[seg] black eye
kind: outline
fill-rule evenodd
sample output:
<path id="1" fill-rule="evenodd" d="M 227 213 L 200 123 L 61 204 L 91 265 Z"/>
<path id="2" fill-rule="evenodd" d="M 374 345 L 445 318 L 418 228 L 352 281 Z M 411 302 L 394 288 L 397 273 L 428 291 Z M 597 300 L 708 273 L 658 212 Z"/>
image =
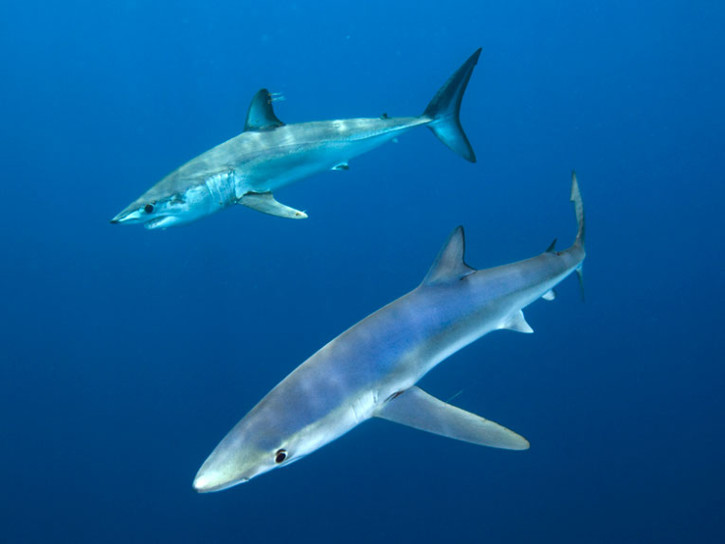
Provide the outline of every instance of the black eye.
<path id="1" fill-rule="evenodd" d="M 154 206 L 151 204 L 146 204 L 144 207 L 144 211 L 149 214 L 153 212 L 154 210 Z"/>
<path id="2" fill-rule="evenodd" d="M 279 464 L 285 461 L 288 455 L 286 450 L 282 449 L 279 449 L 275 454 L 275 461 L 278 465 Z"/>

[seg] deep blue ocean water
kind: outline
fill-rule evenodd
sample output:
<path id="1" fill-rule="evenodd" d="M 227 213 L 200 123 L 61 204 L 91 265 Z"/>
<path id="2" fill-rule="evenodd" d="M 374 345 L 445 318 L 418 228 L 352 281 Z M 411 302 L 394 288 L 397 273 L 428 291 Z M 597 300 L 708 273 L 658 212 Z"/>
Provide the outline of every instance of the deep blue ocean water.
<path id="1" fill-rule="evenodd" d="M 723 281 L 724 34 L 725 4 L 713 1 L 439 2 L 47 2 L 7 0 L 0 5 L 0 137 L 2 224 L 0 342 L 0 542 L 725 542 L 725 413 L 722 327 Z M 561 284 L 556 302 L 535 302 L 526 313 L 537 334 L 493 333 L 453 356 L 422 380 L 425 390 L 523 433 L 533 446 L 523 454 L 477 447 L 373 420 L 298 463 L 222 493 L 197 495 L 190 486 L 197 468 L 231 426 L 286 374 L 342 330 L 418 284 L 453 226 L 466 226 L 468 263 L 480 269 L 536 255 L 556 236 L 564 248 L 576 232 L 568 195 L 570 169 L 577 168 L 588 217 L 585 304 L 573 278 Z M 186 227 L 157 232 L 107 221 L 171 169 L 242 130 L 249 99 L 262 86 L 285 95 L 276 112 L 284 122 L 420 113 L 443 81 L 480 45 L 484 50 L 464 99 L 461 120 L 478 156 L 478 164 L 465 163 L 422 128 L 351 162 L 350 171 L 320 174 L 277 192 L 281 201 L 309 212 L 307 221 L 285 221 L 238 207 Z"/>

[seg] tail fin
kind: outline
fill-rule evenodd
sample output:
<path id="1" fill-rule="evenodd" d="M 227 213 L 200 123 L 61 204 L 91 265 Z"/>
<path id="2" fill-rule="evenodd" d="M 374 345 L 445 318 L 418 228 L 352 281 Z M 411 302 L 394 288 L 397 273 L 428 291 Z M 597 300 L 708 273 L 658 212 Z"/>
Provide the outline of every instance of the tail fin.
<path id="1" fill-rule="evenodd" d="M 583 251 L 585 248 L 585 219 L 583 205 L 577 179 L 576 172 L 572 170 L 572 181 L 570 201 L 574 204 L 575 213 L 578 226 L 578 230 L 574 245 L 575 246 L 580 246 Z M 582 264 L 580 263 L 576 270 L 576 272 L 580 287 L 580 294 L 583 301 L 585 298 L 584 292 L 583 273 Z"/>
<path id="2" fill-rule="evenodd" d="M 422 116 L 433 119 L 428 126 L 433 132 L 447 147 L 470 162 L 476 162 L 475 154 L 460 124 L 459 114 L 462 97 L 481 52 L 481 47 L 468 58 L 468 59 L 450 78 L 438 91 L 426 108 Z"/>
<path id="3" fill-rule="evenodd" d="M 572 170 L 572 181 L 570 201 L 574 204 L 576 218 L 578 226 L 578 230 L 575 243 L 584 247 L 585 243 L 585 221 L 583 205 L 577 179 L 576 172 Z"/>

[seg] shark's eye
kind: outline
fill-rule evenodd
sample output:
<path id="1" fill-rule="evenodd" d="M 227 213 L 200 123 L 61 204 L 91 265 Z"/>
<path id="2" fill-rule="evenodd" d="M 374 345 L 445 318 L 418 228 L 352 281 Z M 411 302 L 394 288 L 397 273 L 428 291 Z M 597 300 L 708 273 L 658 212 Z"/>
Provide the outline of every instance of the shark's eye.
<path id="1" fill-rule="evenodd" d="M 153 212 L 154 210 L 154 206 L 151 204 L 146 204 L 144 207 L 144 211 L 149 214 Z"/>
<path id="2" fill-rule="evenodd" d="M 286 450 L 284 449 L 279 449 L 275 454 L 275 463 L 279 464 L 283 462 L 287 459 L 288 454 Z"/>

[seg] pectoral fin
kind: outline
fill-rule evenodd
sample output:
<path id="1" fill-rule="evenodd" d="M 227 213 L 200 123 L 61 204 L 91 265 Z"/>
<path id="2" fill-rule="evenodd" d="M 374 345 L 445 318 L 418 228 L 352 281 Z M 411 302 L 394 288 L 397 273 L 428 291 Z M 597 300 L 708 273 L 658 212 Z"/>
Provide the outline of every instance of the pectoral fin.
<path id="1" fill-rule="evenodd" d="M 443 402 L 414 386 L 388 400 L 374 416 L 443 436 L 480 445 L 511 450 L 522 450 L 530 448 L 527 440 L 514 432 L 498 424 Z"/>
<path id="2" fill-rule="evenodd" d="M 275 200 L 271 192 L 260 193 L 248 192 L 237 201 L 241 204 L 260 212 L 280 217 L 292 219 L 304 219 L 308 217 L 306 213 L 284 205 Z"/>

